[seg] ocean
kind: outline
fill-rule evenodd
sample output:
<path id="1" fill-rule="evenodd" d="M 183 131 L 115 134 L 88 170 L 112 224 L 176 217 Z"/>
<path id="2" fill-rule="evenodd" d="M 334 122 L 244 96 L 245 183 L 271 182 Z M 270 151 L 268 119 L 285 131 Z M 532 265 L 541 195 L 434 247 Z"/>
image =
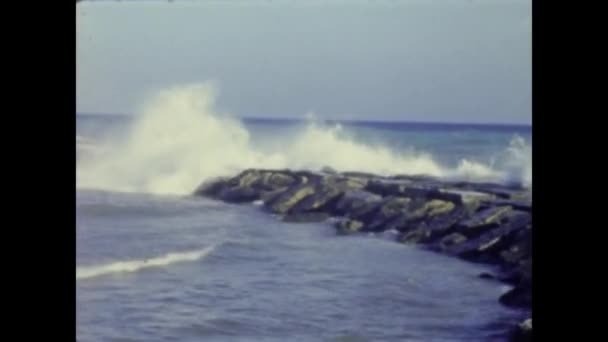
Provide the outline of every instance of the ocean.
<path id="1" fill-rule="evenodd" d="M 196 92 L 169 92 L 149 102 L 135 116 L 77 114 L 77 266 L 77 341 L 498 341 L 522 316 L 522 311 L 501 306 L 497 298 L 511 287 L 497 281 L 478 278 L 479 273 L 492 271 L 490 266 L 472 263 L 392 241 L 392 234 L 337 236 L 330 223 L 285 223 L 254 205 L 233 205 L 190 195 L 203 180 L 232 175 L 248 167 L 308 169 L 330 167 L 338 171 L 364 171 L 382 174 L 425 174 L 443 178 L 531 185 L 531 128 L 527 126 L 445 124 L 390 122 L 345 122 L 320 120 L 311 115 L 301 120 L 239 119 L 216 111 L 211 100 Z"/>

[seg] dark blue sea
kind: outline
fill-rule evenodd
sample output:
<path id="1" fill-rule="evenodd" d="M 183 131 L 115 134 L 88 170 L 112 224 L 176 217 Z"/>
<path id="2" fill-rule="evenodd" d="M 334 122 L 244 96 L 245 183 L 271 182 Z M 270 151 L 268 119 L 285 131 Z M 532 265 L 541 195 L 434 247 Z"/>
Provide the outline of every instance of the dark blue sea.
<path id="1" fill-rule="evenodd" d="M 232 175 L 247 167 L 317 169 L 328 166 L 339 171 L 368 171 L 383 174 L 426 174 L 442 178 L 531 184 L 531 128 L 526 126 L 466 125 L 389 122 L 331 122 L 312 117 L 300 120 L 240 119 L 213 111 L 206 103 L 191 103 L 183 99 L 168 98 L 134 116 L 77 114 L 77 341 L 95 341 L 494 341 L 522 316 L 520 311 L 501 306 L 497 298 L 510 287 L 492 280 L 478 278 L 479 273 L 491 270 L 489 266 L 474 264 L 391 241 L 394 236 L 337 236 L 329 223 L 293 224 L 282 222 L 253 205 L 233 205 L 191 196 L 192 191 L 205 179 Z"/>

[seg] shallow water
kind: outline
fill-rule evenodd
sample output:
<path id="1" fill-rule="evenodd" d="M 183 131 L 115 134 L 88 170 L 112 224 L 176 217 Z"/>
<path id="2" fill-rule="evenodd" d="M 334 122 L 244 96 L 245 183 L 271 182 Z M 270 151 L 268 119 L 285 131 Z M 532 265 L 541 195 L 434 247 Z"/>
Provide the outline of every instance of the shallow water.
<path id="1" fill-rule="evenodd" d="M 330 224 L 287 224 L 252 205 L 231 205 L 200 198 L 86 190 L 77 190 L 77 341 L 431 341 L 483 341 L 504 333 L 520 316 L 520 312 L 500 305 L 497 298 L 507 289 L 504 284 L 477 278 L 478 274 L 488 270 L 487 266 L 473 264 L 391 241 L 389 236 L 336 236 Z"/>

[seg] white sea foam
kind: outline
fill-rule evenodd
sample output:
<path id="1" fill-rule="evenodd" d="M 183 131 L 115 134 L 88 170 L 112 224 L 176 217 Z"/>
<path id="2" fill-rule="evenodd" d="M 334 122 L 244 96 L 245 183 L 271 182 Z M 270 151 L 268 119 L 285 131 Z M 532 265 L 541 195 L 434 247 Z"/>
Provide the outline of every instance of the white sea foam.
<path id="1" fill-rule="evenodd" d="M 124 273 L 135 272 L 147 268 L 161 267 L 180 262 L 195 261 L 205 257 L 215 249 L 215 245 L 214 245 L 198 250 L 183 252 L 169 253 L 165 255 L 148 259 L 133 260 L 125 261 L 120 261 L 102 265 L 87 266 L 77 267 L 76 272 L 76 279 L 86 279 L 114 273 Z"/>
<path id="2" fill-rule="evenodd" d="M 220 176 L 230 176 L 245 168 L 268 168 L 319 169 L 327 165 L 339 171 L 362 171 L 383 174 L 423 174 L 454 179 L 521 182 L 525 185 L 531 184 L 531 148 L 521 137 L 515 137 L 494 166 L 463 159 L 455 169 L 441 165 L 431 154 L 408 151 L 395 151 L 385 146 L 366 144 L 347 136 L 340 125 L 331 126 L 320 125 L 311 119 L 306 127 L 293 135 L 277 137 L 276 149 L 255 147 L 250 140 L 250 134 L 242 123 L 226 114 L 218 113 L 214 107 L 216 92 L 212 84 L 205 83 L 175 87 L 161 91 L 144 104 L 126 138 L 102 142 L 103 152 L 92 158 L 80 161 L 77 170 L 77 187 L 132 192 L 183 194 L 191 193 L 203 180 Z"/>

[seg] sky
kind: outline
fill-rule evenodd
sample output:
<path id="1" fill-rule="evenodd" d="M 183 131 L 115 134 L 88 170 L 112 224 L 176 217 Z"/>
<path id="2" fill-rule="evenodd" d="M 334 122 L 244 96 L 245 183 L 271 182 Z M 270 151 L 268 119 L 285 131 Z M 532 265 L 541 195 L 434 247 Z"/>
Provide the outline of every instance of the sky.
<path id="1" fill-rule="evenodd" d="M 319 118 L 334 119 L 482 123 L 531 124 L 531 2 L 523 0 L 306 0 L 148 1 L 84 1 L 77 4 L 77 113 L 131 114 L 151 92 L 168 87 L 210 81 L 218 86 L 217 109 L 242 117 L 301 118 L 312 111 Z"/>

